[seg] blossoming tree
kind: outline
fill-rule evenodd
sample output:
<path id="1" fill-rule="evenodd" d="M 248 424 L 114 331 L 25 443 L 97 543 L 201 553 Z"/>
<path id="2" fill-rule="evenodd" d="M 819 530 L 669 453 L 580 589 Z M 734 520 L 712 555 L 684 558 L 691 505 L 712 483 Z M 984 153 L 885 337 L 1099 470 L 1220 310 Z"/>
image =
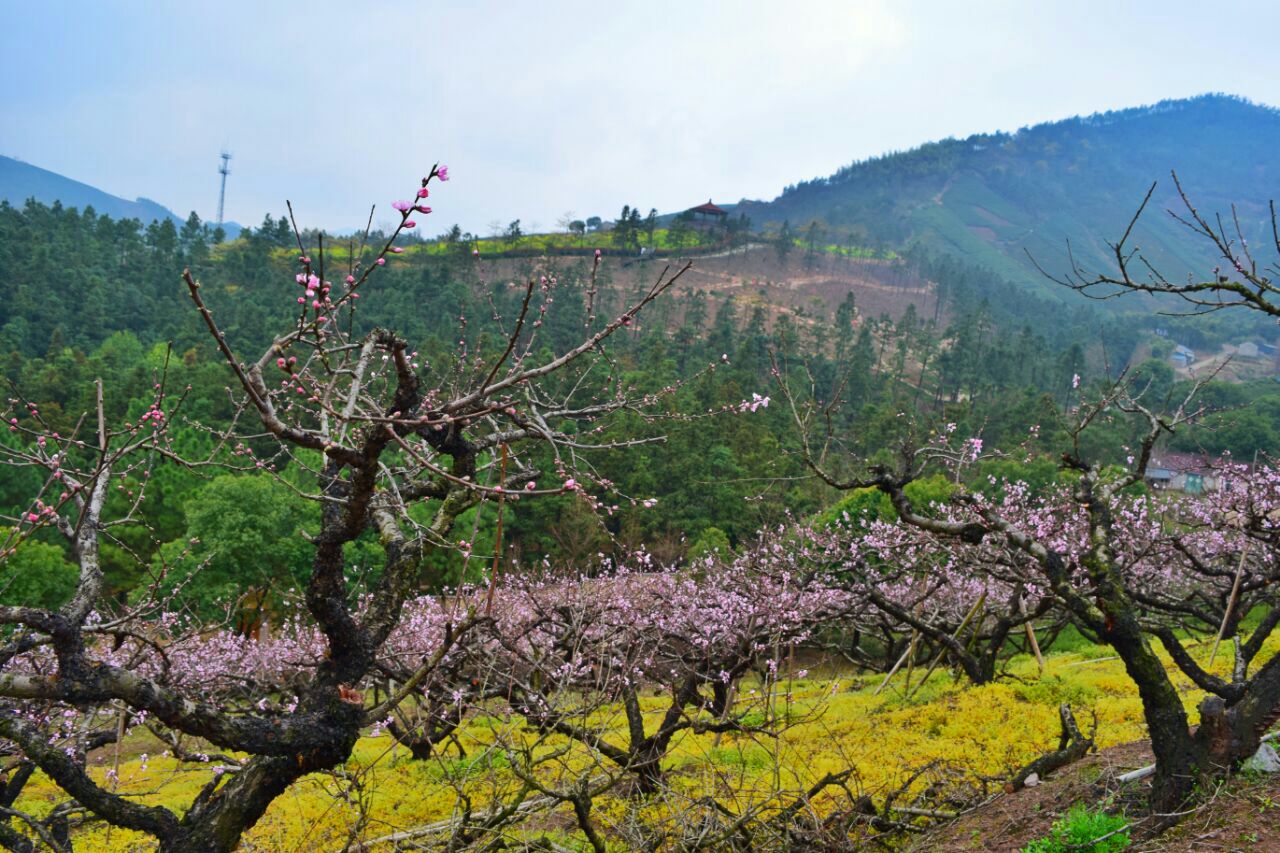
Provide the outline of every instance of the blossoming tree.
<path id="1" fill-rule="evenodd" d="M 430 211 L 425 199 L 449 173 L 439 166 L 422 179 L 411 200 L 394 203 L 400 221 L 380 246 L 349 251 L 343 263 L 321 236 L 313 246 L 298 236 L 298 273 L 278 294 L 263 294 L 264 305 L 293 305 L 293 317 L 265 351 L 244 359 L 193 275 L 184 275 L 188 294 L 232 377 L 239 413 L 231 424 L 210 425 L 222 450 L 268 475 L 288 461 L 311 473 L 316 487 L 301 490 L 320 506 L 319 531 L 308 538 L 313 554 L 302 592 L 303 618 L 314 642 L 313 666 L 291 674 L 286 694 L 277 680 L 232 678 L 218 656 L 244 647 L 203 641 L 196 629 L 162 613 L 168 602 L 153 597 L 125 606 L 107 599 L 100 550 L 113 528 L 130 522 L 152 464 L 185 464 L 165 441 L 165 426 L 180 403 L 158 386 L 154 405 L 140 421 L 113 430 L 99 412 L 87 414 L 76 434 L 59 436 L 41 428 L 38 412 L 13 411 L 17 441 L 4 445 L 5 462 L 43 473 L 42 486 L 0 552 L 7 559 L 35 529 L 54 529 L 66 538 L 80 569 L 74 595 L 60 608 L 0 607 L 0 621 L 10 627 L 0 651 L 0 695 L 8 705 L 0 716 L 0 737 L 14 744 L 26 765 L 44 771 L 77 805 L 105 821 L 152 835 L 163 851 L 230 851 L 277 797 L 304 775 L 344 763 L 365 726 L 385 720 L 476 620 L 464 614 L 441 626 L 440 644 L 402 663 L 409 671 L 398 691 L 371 704 L 365 692 L 414 595 L 437 587 L 432 552 L 473 547 L 453 531 L 460 514 L 483 501 L 497 504 L 568 492 L 594 505 L 607 487 L 584 461 L 593 451 L 641 442 L 599 438 L 612 415 L 624 411 L 656 412 L 663 395 L 632 393 L 609 360 L 608 339 L 674 284 L 684 270 L 664 270 L 651 287 L 617 315 L 597 321 L 592 306 L 579 344 L 549 355 L 538 334 L 559 286 L 554 279 L 533 276 L 520 290 L 515 313 L 493 319 L 504 343 L 491 352 L 472 350 L 464 333 L 450 359 L 430 365 L 395 330 L 361 327 L 358 307 L 376 273 L 402 251 L 396 239 Z M 162 734 L 198 738 L 230 757 L 182 812 L 138 802 L 88 773 L 86 752 L 142 721 Z M 357 591 L 345 573 L 344 549 L 371 530 L 386 557 L 368 586 Z M 43 836 L 61 829 L 31 817 L 28 829 Z M 5 827 L 1 841 L 19 845 L 19 832 Z M 549 462 L 539 471 L 530 449 L 535 445 Z M 64 727 L 63 716 L 87 722 Z"/>
<path id="2" fill-rule="evenodd" d="M 832 476 L 811 456 L 815 469 L 835 488 L 875 487 L 889 497 L 905 529 L 900 541 L 913 543 L 922 536 L 944 554 L 982 545 L 1014 556 L 1004 581 L 1019 584 L 1064 608 L 1080 628 L 1115 649 L 1138 690 L 1157 763 L 1151 805 L 1160 814 L 1174 813 L 1200 778 L 1226 772 L 1255 751 L 1261 737 L 1280 714 L 1280 655 L 1272 657 L 1250 675 L 1249 668 L 1280 620 L 1274 596 L 1277 511 L 1274 468 L 1236 466 L 1225 491 L 1206 500 L 1167 506 L 1133 495 L 1131 488 L 1142 483 L 1157 439 L 1198 413 L 1190 409 L 1198 384 L 1174 411 L 1161 415 L 1146 407 L 1123 379 L 1093 403 L 1082 403 L 1074 412 L 1071 447 L 1061 458 L 1071 484 L 1040 498 L 1015 487 L 999 499 L 958 487 L 944 512 L 926 512 L 913 504 L 905 489 L 931 462 L 955 462 L 967 455 L 946 440 L 903 453 L 901 467 L 879 466 L 845 481 Z M 1264 606 L 1268 615 L 1239 648 L 1234 677 L 1225 680 L 1207 671 L 1186 649 L 1174 629 L 1196 621 L 1199 627 L 1237 631 L 1245 607 Z M 1141 442 L 1123 468 L 1108 467 L 1086 456 L 1082 437 L 1098 419 L 1127 415 L 1143 427 Z M 1174 681 L 1153 649 L 1152 638 L 1159 638 L 1180 670 L 1211 695 L 1200 706 L 1200 726 L 1193 730 Z M 977 579 L 986 584 L 1000 577 L 995 566 Z"/>

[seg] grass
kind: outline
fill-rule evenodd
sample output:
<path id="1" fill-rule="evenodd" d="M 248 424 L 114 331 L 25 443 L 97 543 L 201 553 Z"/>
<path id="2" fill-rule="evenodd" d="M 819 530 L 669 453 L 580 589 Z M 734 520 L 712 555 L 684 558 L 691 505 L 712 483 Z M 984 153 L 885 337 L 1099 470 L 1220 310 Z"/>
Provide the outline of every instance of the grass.
<path id="1" fill-rule="evenodd" d="M 500 237 L 479 238 L 461 247 L 468 254 L 476 248 L 483 257 L 510 251 L 540 251 L 553 253 L 558 250 L 616 249 L 611 231 L 587 232 L 581 236 L 564 233 L 554 233 L 525 235 L 513 241 Z M 665 251 L 696 248 L 702 245 L 695 231 L 678 245 L 671 240 L 669 229 L 659 228 L 654 231 L 653 248 Z M 405 245 L 401 257 L 424 256 L 445 256 L 450 250 L 449 245 L 442 241 L 431 241 Z M 350 248 L 352 241 L 358 247 L 360 241 L 358 237 L 326 241 L 325 256 L 329 262 L 345 264 L 350 256 Z M 274 251 L 280 260 L 290 261 L 296 258 L 297 248 L 284 248 Z M 377 250 L 382 248 L 383 242 L 371 241 L 365 248 L 365 258 L 370 261 Z M 647 233 L 641 233 L 640 245 L 648 249 L 650 242 Z"/>
<path id="2" fill-rule="evenodd" d="M 908 703 L 901 695 L 901 675 L 879 696 L 873 694 L 881 679 L 816 668 L 807 678 L 789 681 L 791 726 L 777 739 L 744 735 L 686 735 L 677 740 L 665 764 L 672 795 L 647 802 L 605 795 L 592 813 L 602 831 L 628 820 L 663 821 L 663 810 L 714 792 L 738 809 L 767 802 L 777 788 L 805 789 L 826 773 L 855 768 L 854 786 L 875 797 L 899 786 L 914 769 L 936 761 L 971 774 L 1004 775 L 1057 743 L 1059 703 L 1069 700 L 1086 730 L 1096 716 L 1098 745 L 1103 748 L 1145 737 L 1140 702 L 1119 661 L 1109 659 L 1108 650 L 1066 637 L 1048 656 L 1043 677 L 1030 657 L 1017 657 L 1008 664 L 1009 679 L 976 688 L 938 672 Z M 458 733 L 465 757 L 449 746 L 430 761 L 415 761 L 386 735 L 361 738 L 346 770 L 361 777 L 369 816 L 366 838 L 449 818 L 458 804 L 449 778 L 467 790 L 477 809 L 519 787 L 503 751 L 491 747 L 496 740 L 529 738 L 518 719 L 492 713 L 474 719 Z M 247 837 L 244 850 L 340 850 L 357 815 L 356 805 L 333 796 L 334 779 L 317 775 L 303 780 L 277 801 Z M 207 768 L 181 765 L 168 756 L 154 755 L 145 762 L 137 755 L 121 762 L 119 789 L 147 802 L 182 810 L 209 778 Z M 149 849 L 143 837 L 128 831 L 92 825 L 77 837 L 79 849 L 118 851 Z M 37 814 L 45 813 L 64 798 L 47 779 L 35 778 L 16 807 Z M 568 819 L 539 825 L 539 831 L 573 848 L 583 841 Z M 588 768 L 589 758 L 570 744 L 545 775 Z M 1202 694 L 1179 674 L 1174 678 L 1192 715 Z M 664 706 L 661 696 L 643 699 L 651 730 Z M 621 732 L 625 721 L 616 709 L 591 721 Z M 110 754 L 97 759 L 91 771 L 101 781 L 110 765 Z M 1214 669 L 1225 672 L 1232 662 L 1230 654 L 1219 654 Z M 1209 641 L 1192 646 L 1198 659 L 1208 659 Z M 553 741 L 539 748 L 550 751 L 567 745 Z M 749 702 L 752 685 L 741 688 Z"/>
<path id="3" fill-rule="evenodd" d="M 1091 810 L 1080 804 L 1071 809 L 1055 824 L 1048 837 L 1035 841 L 1023 848 L 1023 853 L 1117 853 L 1128 848 L 1131 842 L 1127 820 L 1123 815 Z"/>
<path id="4" fill-rule="evenodd" d="M 507 252 L 545 252 L 551 254 L 564 250 L 617 249 L 612 232 L 598 231 L 579 236 L 565 233 L 554 233 L 525 235 L 513 241 L 500 237 L 481 238 L 463 245 L 460 250 L 468 254 L 475 248 L 482 257 L 499 256 Z M 816 251 L 825 255 L 872 260 L 893 260 L 899 257 L 895 252 L 854 245 L 823 243 L 814 247 Z M 715 245 L 715 239 L 704 243 L 700 232 L 686 232 L 686 237 L 680 243 L 672 242 L 670 229 L 658 228 L 653 235 L 652 248 L 665 252 L 701 248 Z M 359 241 L 358 237 L 326 241 L 324 255 L 327 263 L 345 267 L 350 258 L 352 240 L 358 248 Z M 451 247 L 442 240 L 405 245 L 401 258 L 424 257 L 442 257 L 449 253 Z M 274 258 L 290 264 L 296 259 L 297 250 L 292 247 L 274 250 Z M 365 261 L 370 262 L 384 243 L 372 241 L 364 250 Z M 807 242 L 795 237 L 793 257 L 802 257 L 807 250 Z M 648 249 L 651 244 L 647 233 L 641 233 L 639 245 Z M 225 252 L 225 248 L 216 247 L 216 251 Z M 756 235 L 755 240 L 769 239 Z"/>

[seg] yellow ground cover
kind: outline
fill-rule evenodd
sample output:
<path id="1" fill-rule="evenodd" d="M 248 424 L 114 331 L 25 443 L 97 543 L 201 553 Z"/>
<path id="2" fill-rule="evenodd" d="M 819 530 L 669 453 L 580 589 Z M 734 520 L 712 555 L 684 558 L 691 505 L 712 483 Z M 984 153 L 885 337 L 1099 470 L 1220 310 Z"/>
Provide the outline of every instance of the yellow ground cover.
<path id="1" fill-rule="evenodd" d="M 779 710 L 795 723 L 778 739 L 750 736 L 687 735 L 677 742 L 666 764 L 671 791 L 644 802 L 608 794 L 598 802 L 592 817 L 605 835 L 622 821 L 660 823 L 673 818 L 685 802 L 714 793 L 736 810 L 771 804 L 775 791 L 806 788 L 825 774 L 853 767 L 858 788 L 873 795 L 896 788 L 914 769 L 936 760 L 976 773 L 996 775 L 1017 767 L 1057 742 L 1059 702 L 1070 701 L 1083 729 L 1097 716 L 1099 747 L 1143 738 L 1140 702 L 1119 661 L 1106 659 L 1104 649 L 1088 647 L 1084 651 L 1049 655 L 1042 678 L 1031 659 L 1016 658 L 1008 669 L 1014 677 L 981 687 L 966 687 L 940 672 L 908 702 L 901 696 L 902 675 L 879 696 L 873 695 L 880 676 L 857 677 L 817 671 L 789 683 L 791 701 L 779 699 Z M 345 773 L 361 783 L 352 800 L 362 800 L 368 820 L 359 836 L 369 840 L 451 817 L 459 801 L 447 778 L 462 779 L 477 812 L 489 802 L 520 787 L 496 741 L 530 743 L 533 736 L 499 715 L 472 720 L 460 737 L 466 758 L 450 746 L 430 761 L 416 761 L 386 736 L 362 738 Z M 278 800 L 246 839 L 244 850 L 337 851 L 346 843 L 360 808 L 334 794 L 344 786 L 331 776 L 308 777 Z M 181 765 L 164 755 L 120 761 L 120 790 L 180 810 L 209 778 L 207 768 Z M 76 849 L 112 851 L 147 850 L 151 845 L 135 833 L 99 826 L 82 829 Z M 535 817 L 529 834 L 547 834 L 574 850 L 585 842 L 575 831 L 567 806 L 552 815 Z M 38 815 L 63 799 L 49 781 L 38 777 L 29 785 L 17 807 Z M 544 779 L 591 766 L 582 748 L 570 748 L 539 771 Z M 1193 711 L 1202 695 L 1179 675 L 1187 707 Z M 95 759 L 94 774 L 103 779 L 113 759 L 110 752 Z M 1224 648 L 1214 669 L 1224 673 L 1230 665 L 1231 650 Z M 645 708 L 656 717 L 663 708 L 661 697 L 648 697 Z M 592 721 L 622 730 L 620 714 Z M 565 746 L 552 740 L 537 747 L 548 752 Z M 1207 644 L 1196 648 L 1197 658 L 1208 658 Z"/>

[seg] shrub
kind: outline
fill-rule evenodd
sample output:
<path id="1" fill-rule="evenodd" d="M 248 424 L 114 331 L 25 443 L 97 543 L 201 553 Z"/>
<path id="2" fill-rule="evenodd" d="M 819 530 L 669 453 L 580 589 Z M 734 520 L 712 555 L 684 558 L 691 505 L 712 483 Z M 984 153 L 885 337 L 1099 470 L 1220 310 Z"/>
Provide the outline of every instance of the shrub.
<path id="1" fill-rule="evenodd" d="M 1122 814 L 1111 815 L 1101 811 L 1092 811 L 1083 805 L 1077 804 L 1054 824 L 1049 835 L 1026 846 L 1021 853 L 1066 853 L 1070 851 L 1086 851 L 1090 853 L 1118 853 L 1128 848 L 1131 842 L 1126 819 Z"/>

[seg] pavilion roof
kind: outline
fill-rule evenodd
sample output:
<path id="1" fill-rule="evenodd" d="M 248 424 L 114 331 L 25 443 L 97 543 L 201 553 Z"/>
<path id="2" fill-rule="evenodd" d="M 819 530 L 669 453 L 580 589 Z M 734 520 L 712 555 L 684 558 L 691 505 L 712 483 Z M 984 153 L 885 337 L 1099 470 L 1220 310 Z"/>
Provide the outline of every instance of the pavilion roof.
<path id="1" fill-rule="evenodd" d="M 705 214 L 717 216 L 728 216 L 727 211 L 712 203 L 710 198 L 707 203 L 690 208 L 688 212 Z"/>

